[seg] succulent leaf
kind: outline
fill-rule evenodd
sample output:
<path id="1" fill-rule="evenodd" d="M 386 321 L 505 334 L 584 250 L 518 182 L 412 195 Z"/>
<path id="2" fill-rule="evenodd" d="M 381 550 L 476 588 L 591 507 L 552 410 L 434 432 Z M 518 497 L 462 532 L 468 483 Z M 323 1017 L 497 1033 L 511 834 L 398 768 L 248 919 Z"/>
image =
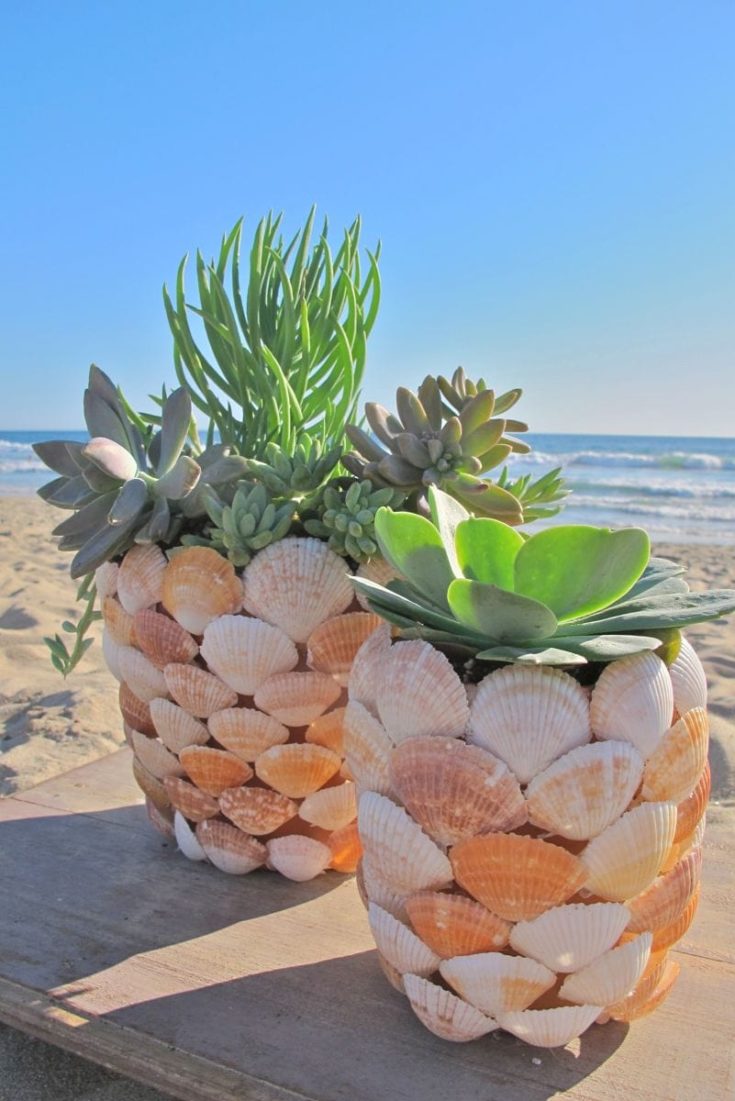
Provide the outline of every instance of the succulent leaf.
<path id="1" fill-rule="evenodd" d="M 110 478 L 124 482 L 135 477 L 138 471 L 137 462 L 127 449 L 113 440 L 102 437 L 94 437 L 84 448 L 82 453 L 84 457 L 90 460 L 105 474 Z"/>

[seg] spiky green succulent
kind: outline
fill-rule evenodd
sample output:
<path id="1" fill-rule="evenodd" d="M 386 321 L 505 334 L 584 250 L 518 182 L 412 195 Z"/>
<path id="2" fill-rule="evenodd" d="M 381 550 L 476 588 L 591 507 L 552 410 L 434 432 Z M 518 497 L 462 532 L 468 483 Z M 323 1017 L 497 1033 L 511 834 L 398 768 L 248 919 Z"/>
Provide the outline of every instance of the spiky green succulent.
<path id="1" fill-rule="evenodd" d="M 247 459 L 248 474 L 263 485 L 271 493 L 280 497 L 295 495 L 302 496 L 314 493 L 325 483 L 341 459 L 343 450 L 342 445 L 337 445 L 324 452 L 319 442 L 313 442 L 309 445 L 299 443 L 292 454 L 288 454 L 273 441 L 265 447 L 264 460 Z"/>
<path id="2" fill-rule="evenodd" d="M 359 482 L 346 478 L 338 478 L 326 486 L 313 506 L 318 516 L 304 520 L 304 527 L 309 534 L 325 539 L 336 553 L 360 562 L 369 560 L 378 553 L 374 527 L 375 516 L 379 508 L 388 506 L 396 508 L 403 502 L 405 495 L 403 491 L 387 487 L 376 490 L 369 478 Z"/>
<path id="3" fill-rule="evenodd" d="M 245 566 L 258 551 L 286 536 L 291 529 L 298 502 L 291 500 L 274 502 L 264 485 L 241 482 L 235 491 L 231 504 L 224 503 L 215 492 L 211 491 L 205 496 L 204 503 L 212 523 L 206 530 L 205 535 L 186 535 L 181 540 L 186 545 L 205 545 L 213 547 L 228 558 L 237 567 Z"/>

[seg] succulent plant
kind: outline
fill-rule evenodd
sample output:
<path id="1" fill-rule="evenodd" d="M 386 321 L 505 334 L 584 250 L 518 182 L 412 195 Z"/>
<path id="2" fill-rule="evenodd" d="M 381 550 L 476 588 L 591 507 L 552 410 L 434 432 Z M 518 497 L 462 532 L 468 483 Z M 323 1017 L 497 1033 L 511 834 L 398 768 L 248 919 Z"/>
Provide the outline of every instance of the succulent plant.
<path id="1" fill-rule="evenodd" d="M 325 483 L 342 457 L 342 447 L 337 445 L 324 452 L 318 442 L 313 442 L 309 445 L 298 444 L 292 454 L 288 454 L 276 444 L 271 442 L 266 446 L 264 460 L 247 459 L 247 468 L 249 475 L 262 484 L 270 493 L 283 497 L 294 495 L 302 496 L 313 493 Z"/>
<path id="2" fill-rule="evenodd" d="M 405 492 L 388 487 L 376 489 L 368 478 L 359 482 L 346 478 L 338 478 L 324 487 L 315 506 L 319 516 L 304 520 L 304 527 L 309 534 L 326 539 L 330 548 L 339 554 L 357 561 L 367 561 L 378 553 L 374 529 L 375 516 L 379 508 L 387 506 L 396 508 L 404 501 Z"/>
<path id="3" fill-rule="evenodd" d="M 292 500 L 274 503 L 264 485 L 241 482 L 236 489 L 231 505 L 224 503 L 213 490 L 204 497 L 207 512 L 214 525 L 208 528 L 206 538 L 199 536 L 184 536 L 181 541 L 186 545 L 209 545 L 220 551 L 236 566 L 245 566 L 256 552 L 284 537 L 291 529 L 297 503 Z"/>

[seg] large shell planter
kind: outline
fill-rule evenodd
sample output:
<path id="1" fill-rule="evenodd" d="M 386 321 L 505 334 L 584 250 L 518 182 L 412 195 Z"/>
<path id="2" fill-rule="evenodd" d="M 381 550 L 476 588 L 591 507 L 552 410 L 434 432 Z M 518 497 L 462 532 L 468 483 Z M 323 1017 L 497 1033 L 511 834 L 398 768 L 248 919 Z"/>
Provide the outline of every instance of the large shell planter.
<path id="1" fill-rule="evenodd" d="M 709 789 L 706 683 L 700 662 L 686 641 L 671 668 L 651 652 L 608 664 L 591 690 L 563 671 L 546 667 L 503 666 L 466 689 L 447 658 L 422 640 L 392 643 L 386 626 L 371 635 L 354 660 L 345 719 L 345 752 L 359 795 L 358 824 L 364 855 L 357 875 L 383 970 L 430 1031 L 447 1040 L 470 1041 L 501 1028 L 534 1045 L 552 1047 L 568 1043 L 595 1022 L 630 1021 L 653 1010 L 667 995 L 679 970 L 668 951 L 687 931 L 697 907 L 705 810 Z"/>
<path id="2" fill-rule="evenodd" d="M 182 853 L 192 860 L 207 860 L 224 872 L 241 875 L 265 866 L 299 882 L 328 870 L 354 871 L 358 858 L 355 787 L 346 767 L 342 748 L 347 674 L 356 651 L 380 621 L 356 604 L 347 564 L 318 539 L 290 537 L 260 551 L 240 573 L 212 548 L 180 548 L 167 557 L 156 545 L 133 547 L 119 564 L 106 564 L 96 573 L 105 622 L 104 647 L 107 664 L 120 683 L 120 704 L 127 738 L 133 750 L 135 779 L 145 795 L 150 819 L 162 833 L 175 838 Z"/>

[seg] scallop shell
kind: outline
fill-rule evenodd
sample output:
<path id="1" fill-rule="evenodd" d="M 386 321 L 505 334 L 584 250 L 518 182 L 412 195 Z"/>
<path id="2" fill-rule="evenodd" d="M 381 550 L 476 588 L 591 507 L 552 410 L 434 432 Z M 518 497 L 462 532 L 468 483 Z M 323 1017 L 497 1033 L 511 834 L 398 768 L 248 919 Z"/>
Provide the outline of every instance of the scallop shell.
<path id="1" fill-rule="evenodd" d="M 119 689 L 119 706 L 124 720 L 132 729 L 151 737 L 155 736 L 156 732 L 148 704 L 139 699 L 123 681 Z"/>
<path id="2" fill-rule="evenodd" d="M 223 615 L 206 626 L 200 653 L 211 671 L 219 676 L 221 680 L 241 695 L 252 696 L 262 684 L 275 674 L 290 671 L 298 664 L 298 652 L 293 642 L 283 631 L 261 620 L 240 615 Z"/>
<path id="3" fill-rule="evenodd" d="M 259 779 L 273 788 L 278 792 L 291 798 L 302 798 L 316 791 L 329 781 L 339 770 L 341 763 L 340 758 L 329 750 L 321 746 L 305 743 L 290 743 L 271 747 L 260 755 L 255 762 L 255 771 Z"/>
<path id="4" fill-rule="evenodd" d="M 195 635 L 201 635 L 210 622 L 220 616 L 238 612 L 242 602 L 241 586 L 232 564 L 213 549 L 208 547 L 186 547 L 178 552 L 168 564 L 162 581 L 161 600 L 165 609 L 186 630 Z"/>
<path id="5" fill-rule="evenodd" d="M 464 733 L 467 725 L 469 710 L 463 685 L 446 656 L 422 639 L 395 643 L 381 668 L 377 704 L 378 715 L 388 735 L 394 743 L 421 735 L 441 735 L 457 738 Z"/>
<path id="6" fill-rule="evenodd" d="M 404 989 L 414 1012 L 426 1028 L 441 1039 L 456 1042 L 468 1042 L 481 1037 L 495 1030 L 498 1026 L 496 1022 L 447 990 L 417 975 L 407 974 L 403 976 Z"/>
<path id="7" fill-rule="evenodd" d="M 370 790 L 384 794 L 390 793 L 389 768 L 393 745 L 381 724 L 363 705 L 355 700 L 350 700 L 345 712 L 344 721 L 344 752 L 347 763 L 356 783 L 361 790 Z"/>
<path id="8" fill-rule="evenodd" d="M 673 840 L 676 824 L 676 806 L 672 803 L 642 803 L 628 811 L 599 835 L 591 840 L 580 855 L 580 859 L 587 870 L 586 888 L 599 897 L 613 901 L 624 901 L 637 895 L 650 885 L 660 869 Z"/>
<path id="9" fill-rule="evenodd" d="M 254 762 L 260 755 L 273 746 L 286 743 L 290 736 L 288 729 L 272 717 L 252 708 L 228 708 L 211 714 L 208 721 L 209 731 L 214 739 L 226 749 L 248 762 Z"/>
<path id="10" fill-rule="evenodd" d="M 380 952 L 376 950 L 376 955 L 381 971 L 392 987 L 401 994 L 405 994 L 405 990 L 403 980 L 403 975 L 395 968 L 389 962 Z"/>
<path id="11" fill-rule="evenodd" d="M 210 795 L 219 796 L 224 790 L 246 783 L 253 775 L 252 769 L 239 758 L 228 752 L 198 745 L 192 745 L 183 749 L 180 754 L 180 761 L 189 777 L 195 785 Z"/>
<path id="12" fill-rule="evenodd" d="M 452 868 L 446 856 L 409 816 L 404 809 L 399 807 L 384 796 L 373 792 L 364 792 L 360 797 L 358 807 L 358 827 L 366 856 L 375 872 L 396 892 L 406 894 L 426 888 L 446 886 L 452 879 Z"/>
<path id="13" fill-rule="evenodd" d="M 214 817 L 219 814 L 219 806 L 217 800 L 193 784 L 177 777 L 168 776 L 164 781 L 164 785 L 167 796 L 173 806 L 189 821 L 198 822 Z"/>
<path id="14" fill-rule="evenodd" d="M 333 856 L 328 846 L 317 840 L 302 835 L 293 834 L 271 839 L 267 844 L 269 866 L 287 878 L 297 882 L 309 881 L 327 869 Z"/>
<path id="15" fill-rule="evenodd" d="M 373 867 L 368 857 L 363 854 L 358 869 L 356 879 L 359 892 L 366 910 L 369 902 L 374 902 L 405 924 L 408 920 L 405 904 L 408 896 L 406 892 L 398 891 L 384 879 Z"/>
<path id="16" fill-rule="evenodd" d="M 661 659 L 649 651 L 612 662 L 606 666 L 593 690 L 590 707 L 592 727 L 598 739 L 609 739 L 627 741 L 635 745 L 644 758 L 649 758 L 670 725 L 674 706 L 672 685 L 667 668 Z"/>
<path id="17" fill-rule="evenodd" d="M 140 651 L 132 647 L 120 647 L 117 657 L 119 669 L 126 684 L 135 695 L 146 704 L 156 698 L 165 698 L 169 693 L 168 687 L 161 671 L 154 666 Z"/>
<path id="18" fill-rule="evenodd" d="M 122 673 L 119 666 L 119 655 L 121 650 L 126 648 L 115 641 L 108 630 L 105 628 L 102 635 L 102 650 L 104 659 L 108 669 L 114 678 L 120 683 L 123 679 Z"/>
<path id="19" fill-rule="evenodd" d="M 150 799 L 146 799 L 146 811 L 148 820 L 156 831 L 168 840 L 175 840 L 175 834 L 173 821 L 174 813 L 170 806 L 164 809 L 157 807 Z"/>
<path id="20" fill-rule="evenodd" d="M 425 977 L 435 972 L 439 964 L 439 959 L 409 928 L 390 913 L 375 903 L 370 901 L 368 908 L 369 923 L 378 949 L 385 959 L 401 974 L 408 972 Z"/>
<path id="21" fill-rule="evenodd" d="M 647 930 L 659 930 L 674 922 L 685 908 L 699 883 L 701 873 L 702 857 L 702 849 L 695 849 L 682 858 L 670 871 L 655 880 L 648 889 L 627 903 L 631 916 L 627 927 L 630 932 L 641 932 Z"/>
<path id="22" fill-rule="evenodd" d="M 173 663 L 165 667 L 164 674 L 165 682 L 169 692 L 176 702 L 192 715 L 201 718 L 207 718 L 218 711 L 234 706 L 238 699 L 236 692 L 211 673 L 192 665 Z"/>
<path id="23" fill-rule="evenodd" d="M 704 769 L 707 759 L 709 736 L 709 726 L 706 712 L 701 708 L 695 708 L 684 714 L 666 733 L 646 764 L 641 792 L 643 799 L 651 801 L 673 801 L 679 803 L 691 794 Z"/>
<path id="24" fill-rule="evenodd" d="M 156 807 L 160 811 L 165 812 L 171 805 L 164 783 L 147 770 L 137 757 L 133 757 L 132 769 L 134 778 L 143 793 Z"/>
<path id="25" fill-rule="evenodd" d="M 560 756 L 590 740 L 589 709 L 585 694 L 577 682 L 567 674 L 549 667 L 525 667 L 508 665 L 486 676 L 480 684 L 471 706 L 468 741 L 490 751 L 506 763 L 521 783 L 526 783 Z"/>
<path id="26" fill-rule="evenodd" d="M 534 960 L 494 952 L 460 956 L 441 961 L 439 968 L 441 975 L 460 996 L 480 1011 L 494 1017 L 502 1013 L 525 1009 L 542 994 L 553 986 L 556 980 L 554 972 Z"/>
<path id="27" fill-rule="evenodd" d="M 256 706 L 286 725 L 292 727 L 307 726 L 334 704 L 340 696 L 341 688 L 332 678 L 325 674 L 307 671 L 308 672 L 289 672 L 272 675 L 255 691 L 254 700 Z"/>
<path id="28" fill-rule="evenodd" d="M 382 685 L 382 671 L 384 662 L 391 655 L 391 633 L 388 625 L 384 624 L 372 633 L 359 649 L 355 657 L 348 682 L 348 699 L 362 704 L 373 716 L 377 717 L 377 701 Z"/>
<path id="29" fill-rule="evenodd" d="M 168 699 L 157 698 L 152 700 L 149 705 L 151 717 L 157 733 L 164 745 L 174 753 L 178 753 L 188 745 L 205 745 L 209 739 L 209 732 L 206 726 L 182 708 Z"/>
<path id="30" fill-rule="evenodd" d="M 177 757 L 172 753 L 156 738 L 150 738 L 134 730 L 131 737 L 134 753 L 144 767 L 159 780 L 163 780 L 167 776 L 182 776 L 184 772 Z"/>
<path id="31" fill-rule="evenodd" d="M 533 958 L 558 973 L 570 973 L 585 967 L 613 947 L 626 928 L 630 915 L 626 907 L 617 903 L 574 903 L 549 909 L 534 920 L 516 923 L 510 934 L 510 944 L 516 951 Z"/>
<path id="32" fill-rule="evenodd" d="M 144 609 L 136 614 L 133 620 L 135 643 L 155 667 L 161 671 L 169 663 L 189 663 L 199 654 L 199 647 L 190 634 L 174 620 L 150 609 Z"/>
<path id="33" fill-rule="evenodd" d="M 682 636 L 678 656 L 668 668 L 673 687 L 674 706 L 680 717 L 693 708 L 706 708 L 707 700 L 707 684 L 705 672 L 699 658 L 691 644 Z"/>
<path id="34" fill-rule="evenodd" d="M 99 601 L 104 604 L 105 599 L 115 595 L 117 591 L 117 580 L 119 568 L 118 564 L 113 562 L 103 562 L 95 571 L 94 581 Z"/>
<path id="35" fill-rule="evenodd" d="M 175 837 L 179 850 L 191 861 L 205 861 L 208 857 L 196 837 L 195 832 L 191 828 L 183 815 L 177 810 L 174 816 L 174 829 Z"/>
<path id="36" fill-rule="evenodd" d="M 640 784 L 644 763 L 638 751 L 628 742 L 604 741 L 578 747 L 558 759 L 531 781 L 526 791 L 529 820 L 535 825 L 557 835 L 578 840 L 591 838 L 601 832 L 624 812 Z"/>
<path id="37" fill-rule="evenodd" d="M 664 958 L 649 974 L 645 974 L 631 994 L 617 1004 L 609 1006 L 603 1016 L 605 1020 L 610 1019 L 627 1022 L 637 1019 L 648 1014 L 658 1007 L 670 991 L 680 971 L 678 962 Z"/>
<path id="38" fill-rule="evenodd" d="M 655 931 L 653 937 L 652 950 L 658 952 L 669 948 L 675 944 L 686 934 L 694 919 L 698 906 L 701 886 L 697 885 L 687 905 L 678 917 L 668 925 L 661 929 Z"/>
<path id="39" fill-rule="evenodd" d="M 357 576 L 384 586 L 390 581 L 399 579 L 401 576 L 388 561 L 380 555 L 376 555 L 367 562 L 361 563 L 357 571 Z M 366 598 L 358 592 L 357 599 L 361 607 L 366 611 L 371 611 Z"/>
<path id="40" fill-rule="evenodd" d="M 351 603 L 354 596 L 347 564 L 323 542 L 315 538 L 290 537 L 272 544 L 260 551 L 246 567 L 243 573 L 243 604 L 248 612 L 282 629 L 294 642 L 305 643 L 319 623 L 344 611 Z"/>
<path id="41" fill-rule="evenodd" d="M 332 854 L 330 867 L 341 873 L 354 873 L 362 855 L 362 849 L 356 820 L 347 825 L 331 832 L 326 842 Z"/>
<path id="42" fill-rule="evenodd" d="M 560 998 L 579 1004 L 598 1004 L 607 1006 L 619 1001 L 631 992 L 641 977 L 649 960 L 653 935 L 646 931 L 628 942 L 613 948 L 585 967 L 568 976 L 563 982 L 559 991 Z"/>
<path id="43" fill-rule="evenodd" d="M 339 785 L 328 787 L 306 796 L 298 811 L 301 819 L 319 828 L 332 831 L 342 828 L 354 820 L 357 814 L 357 808 L 355 784 L 348 781 Z"/>
<path id="44" fill-rule="evenodd" d="M 711 789 L 711 769 L 707 761 L 702 775 L 692 793 L 677 806 L 677 824 L 674 843 L 678 844 L 685 840 L 694 830 L 705 813 Z"/>
<path id="45" fill-rule="evenodd" d="M 495 914 L 510 921 L 520 921 L 532 919 L 551 907 L 566 901 L 584 884 L 585 868 L 576 857 L 559 846 L 534 838 L 513 834 L 495 833 L 462 841 L 452 849 L 450 855 L 456 881 L 471 895 Z"/>
<path id="46" fill-rule="evenodd" d="M 321 745 L 343 756 L 345 707 L 340 707 L 318 717 L 308 727 L 305 734 L 305 741 Z"/>
<path id="47" fill-rule="evenodd" d="M 242 787 L 224 790 L 219 799 L 219 805 L 222 813 L 244 832 L 256 836 L 262 836 L 273 832 L 296 815 L 299 809 L 297 804 L 287 797 L 267 788 L 249 787 Z"/>
<path id="48" fill-rule="evenodd" d="M 378 615 L 365 612 L 354 612 L 335 616 L 322 623 L 310 634 L 307 644 L 307 662 L 312 669 L 332 675 L 342 686 L 346 686 L 350 671 L 356 655 L 363 643 L 383 622 Z"/>
<path id="49" fill-rule="evenodd" d="M 207 857 L 215 867 L 228 874 L 240 875 L 247 874 L 264 864 L 266 859 L 266 849 L 264 845 L 233 826 L 219 820 L 208 819 L 198 823 L 195 831 L 196 837 Z"/>
<path id="50" fill-rule="evenodd" d="M 156 544 L 135 545 L 125 555 L 121 563 L 117 577 L 117 596 L 125 611 L 132 615 L 139 611 L 157 604 L 161 599 L 163 577 L 168 567 L 166 557 Z"/>
<path id="51" fill-rule="evenodd" d="M 107 597 L 102 602 L 102 610 L 105 627 L 114 641 L 120 645 L 131 646 L 135 644 L 134 616 L 125 611 L 119 601 L 114 597 Z"/>
<path id="52" fill-rule="evenodd" d="M 405 908 L 412 926 L 423 942 L 442 959 L 500 950 L 508 944 L 511 925 L 473 900 L 462 895 L 423 891 L 409 897 L 406 901 Z"/>
<path id="53" fill-rule="evenodd" d="M 501 1027 L 527 1043 L 539 1047 L 550 1048 L 563 1046 L 583 1033 L 594 1022 L 601 1011 L 601 1006 L 570 1006 L 541 1010 L 527 1010 L 503 1014 L 499 1021 Z"/>
<path id="54" fill-rule="evenodd" d="M 449 845 L 480 833 L 513 829 L 526 821 L 526 805 L 518 782 L 504 763 L 483 750 L 452 738 L 425 736 L 413 738 L 402 743 L 394 750 L 390 760 L 389 779 L 390 786 L 412 816 L 428 834 L 441 844 Z"/>

